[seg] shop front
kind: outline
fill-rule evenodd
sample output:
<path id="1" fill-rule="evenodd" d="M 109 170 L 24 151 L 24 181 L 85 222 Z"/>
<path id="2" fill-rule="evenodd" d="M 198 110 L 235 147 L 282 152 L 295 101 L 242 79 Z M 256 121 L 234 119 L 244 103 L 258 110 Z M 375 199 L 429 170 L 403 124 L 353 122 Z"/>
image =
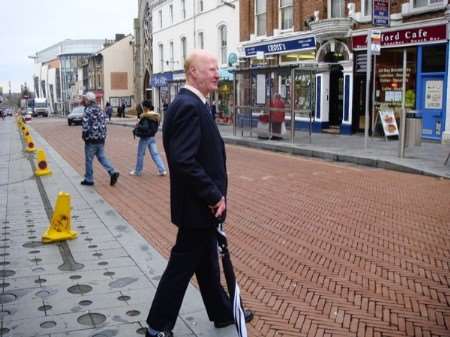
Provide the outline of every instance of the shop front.
<path id="1" fill-rule="evenodd" d="M 173 72 L 166 72 L 164 73 L 157 73 L 152 75 L 151 80 L 151 86 L 154 88 L 153 93 L 153 104 L 155 108 L 155 111 L 159 113 L 163 116 L 165 111 L 164 109 L 169 103 L 169 82 L 173 80 Z"/>
<path id="2" fill-rule="evenodd" d="M 436 22 L 428 25 L 420 24 L 399 28 L 381 30 L 381 55 L 374 57 L 375 69 L 375 77 L 372 72 L 370 107 L 370 128 L 373 134 L 383 135 L 379 116 L 380 110 L 393 110 L 397 120 L 399 120 L 402 108 L 403 51 L 406 51 L 407 58 L 406 69 L 405 106 L 407 112 L 415 114 L 422 119 L 422 138 L 440 141 L 445 130 L 447 91 L 447 63 L 448 55 L 447 24 L 443 22 Z M 366 32 L 354 32 L 352 39 L 353 49 L 355 53 L 355 74 L 354 90 L 355 94 L 353 116 L 353 130 L 361 130 L 364 125 L 364 110 L 366 77 L 365 72 L 366 46 Z"/>

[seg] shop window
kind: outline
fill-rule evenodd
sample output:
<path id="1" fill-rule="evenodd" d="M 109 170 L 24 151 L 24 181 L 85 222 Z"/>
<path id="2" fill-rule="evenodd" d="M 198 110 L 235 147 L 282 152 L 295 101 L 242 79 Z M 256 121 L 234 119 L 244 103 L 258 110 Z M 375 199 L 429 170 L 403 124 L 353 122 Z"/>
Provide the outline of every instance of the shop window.
<path id="1" fill-rule="evenodd" d="M 391 107 L 400 108 L 402 104 L 402 86 L 403 64 L 403 49 L 384 49 L 380 56 L 377 56 L 376 72 L 376 88 L 375 95 L 377 104 L 385 104 Z M 406 87 L 405 106 L 410 109 L 415 109 L 416 95 L 416 75 L 417 53 L 416 48 L 408 48 L 407 52 Z"/>
<path id="2" fill-rule="evenodd" d="M 329 16 L 329 18 L 339 18 L 344 17 L 345 13 L 345 0 L 328 0 Z"/>
<path id="3" fill-rule="evenodd" d="M 293 0 L 280 0 L 280 27 L 282 30 L 291 29 L 293 25 Z"/>
<path id="4" fill-rule="evenodd" d="M 256 35 L 258 36 L 265 35 L 266 33 L 266 0 L 255 0 L 255 13 L 256 31 Z"/>
<path id="5" fill-rule="evenodd" d="M 422 48 L 422 72 L 445 72 L 446 54 L 446 45 L 439 45 L 437 46 L 427 46 Z"/>

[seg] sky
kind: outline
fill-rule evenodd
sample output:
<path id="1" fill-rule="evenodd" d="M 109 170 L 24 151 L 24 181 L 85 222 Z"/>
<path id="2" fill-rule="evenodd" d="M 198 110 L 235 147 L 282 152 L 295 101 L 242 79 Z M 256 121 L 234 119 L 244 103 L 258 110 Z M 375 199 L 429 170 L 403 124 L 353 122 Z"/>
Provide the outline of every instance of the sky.
<path id="1" fill-rule="evenodd" d="M 10 80 L 12 92 L 19 92 L 21 84 L 26 82 L 28 87 L 33 90 L 32 78 L 34 61 L 28 57 L 48 47 L 66 39 L 113 39 L 116 33 L 134 34 L 133 25 L 133 19 L 138 16 L 138 0 L 133 0 L 3 0 L 0 12 L 0 85 L 3 89 L 3 94 L 8 93 Z"/>

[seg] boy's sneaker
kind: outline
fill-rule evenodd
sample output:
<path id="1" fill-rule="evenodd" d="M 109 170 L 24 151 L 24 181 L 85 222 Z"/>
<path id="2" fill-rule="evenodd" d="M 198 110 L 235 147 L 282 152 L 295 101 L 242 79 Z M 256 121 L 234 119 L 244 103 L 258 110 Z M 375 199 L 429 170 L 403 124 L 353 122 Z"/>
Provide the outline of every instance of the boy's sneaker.
<path id="1" fill-rule="evenodd" d="M 136 172 L 137 171 L 133 170 L 129 172 L 129 175 L 134 176 L 141 176 L 141 174 Z"/>
<path id="2" fill-rule="evenodd" d="M 157 175 L 162 176 L 166 176 L 167 175 L 167 171 L 162 171 L 164 172 L 161 172 Z"/>
<path id="3" fill-rule="evenodd" d="M 94 182 L 86 181 L 88 180 L 84 180 L 79 183 L 82 185 L 89 186 L 93 186 L 94 184 Z"/>
<path id="4" fill-rule="evenodd" d="M 119 176 L 119 172 L 113 172 L 115 173 L 111 174 L 110 179 L 110 185 L 113 186 L 115 185 L 117 181 Z"/>

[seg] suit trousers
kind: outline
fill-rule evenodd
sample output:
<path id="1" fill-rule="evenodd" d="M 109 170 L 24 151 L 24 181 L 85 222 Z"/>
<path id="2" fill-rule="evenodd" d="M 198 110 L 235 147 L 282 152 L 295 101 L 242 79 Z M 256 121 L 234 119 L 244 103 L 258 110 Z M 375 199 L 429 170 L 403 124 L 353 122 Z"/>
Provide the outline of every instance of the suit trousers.
<path id="1" fill-rule="evenodd" d="M 210 321 L 225 322 L 233 319 L 231 303 L 220 282 L 220 272 L 217 245 L 216 229 L 188 229 L 180 228 L 166 268 L 159 283 L 147 320 L 149 327 L 159 331 L 166 329 L 172 330 L 174 326 L 188 285 L 193 275 L 196 275 L 202 298 Z"/>

